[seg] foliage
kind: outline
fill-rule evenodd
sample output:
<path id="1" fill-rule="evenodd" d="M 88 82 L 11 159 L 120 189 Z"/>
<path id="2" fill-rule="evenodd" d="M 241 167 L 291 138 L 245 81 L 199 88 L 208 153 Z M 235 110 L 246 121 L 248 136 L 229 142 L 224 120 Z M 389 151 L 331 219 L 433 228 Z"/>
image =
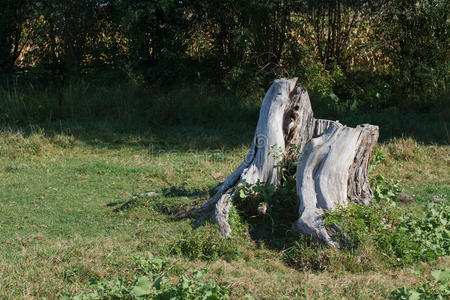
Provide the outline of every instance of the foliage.
<path id="1" fill-rule="evenodd" d="M 415 110 L 428 108 L 433 104 L 446 104 L 443 100 L 448 96 L 449 63 L 448 2 L 443 0 L 412 1 L 398 0 L 357 1 L 301 0 L 239 1 L 235 0 L 199 2 L 195 1 L 130 1 L 124 0 L 102 1 L 52 1 L 7 0 L 0 15 L 0 74 L 1 84 L 20 79 L 20 89 L 27 90 L 37 86 L 59 100 L 49 103 L 42 99 L 38 100 L 42 106 L 50 105 L 62 110 L 66 106 L 61 90 L 81 80 L 102 86 L 127 81 L 133 84 L 163 88 L 168 91 L 182 82 L 191 85 L 200 83 L 227 89 L 242 97 L 263 92 L 275 77 L 298 76 L 303 86 L 323 97 L 331 97 L 340 110 L 350 111 L 381 110 L 392 108 Z"/>
<path id="2" fill-rule="evenodd" d="M 422 260 L 435 259 L 441 256 L 449 255 L 450 251 L 450 226 L 449 222 L 450 214 L 450 207 L 446 204 L 431 204 L 426 207 L 426 213 L 424 217 L 420 218 L 414 218 L 411 213 L 405 216 L 401 221 L 398 227 L 398 231 L 408 236 L 409 249 L 406 249 L 400 254 L 406 257 L 410 255 L 413 261 Z"/>
<path id="3" fill-rule="evenodd" d="M 425 216 L 419 216 L 405 210 L 395 202 L 397 187 L 383 182 L 378 175 L 374 188 L 375 198 L 373 205 L 363 206 L 355 204 L 333 211 L 328 211 L 325 215 L 325 226 L 337 225 L 343 230 L 336 235 L 341 238 L 341 242 L 351 253 L 359 253 L 367 245 L 373 244 L 378 252 L 388 264 L 396 266 L 408 264 L 419 261 L 432 260 L 449 254 L 450 244 L 450 230 L 449 221 L 450 208 L 448 204 L 429 204 L 425 206 Z"/>
<path id="4" fill-rule="evenodd" d="M 378 22 L 375 27 L 375 31 L 380 37 L 377 46 L 390 56 L 393 67 L 399 70 L 400 79 L 395 80 L 407 97 L 397 100 L 402 107 L 413 104 L 429 104 L 426 99 L 433 99 L 433 97 L 445 96 L 448 92 L 449 68 L 449 50 L 447 46 L 449 42 L 448 22 L 449 2 L 444 0 L 409 1 L 403 0 L 396 1 L 380 1 L 380 9 L 376 11 Z"/>
<path id="5" fill-rule="evenodd" d="M 401 190 L 399 186 L 400 182 L 399 181 L 395 182 L 386 180 L 382 175 L 378 174 L 370 180 L 371 188 L 374 194 L 374 200 L 381 204 L 384 201 L 392 205 L 397 196 L 396 196 Z M 381 154 L 376 154 L 372 162 L 373 164 L 377 165 L 377 159 L 382 160 L 385 153 Z"/>
<path id="6" fill-rule="evenodd" d="M 209 283 L 203 280 L 205 270 L 194 270 L 183 274 L 177 283 L 172 283 L 168 273 L 170 269 L 168 260 L 161 257 L 155 257 L 148 252 L 147 256 L 135 257 L 134 260 L 138 262 L 138 268 L 146 274 L 142 276 L 137 276 L 133 283 L 129 283 L 120 278 L 113 280 L 91 280 L 92 292 L 84 292 L 76 296 L 66 297 L 74 300 L 101 299 L 186 299 L 203 299 L 207 300 L 220 299 L 228 299 L 229 293 L 223 286 Z"/>
<path id="7" fill-rule="evenodd" d="M 297 160 L 300 154 L 299 149 L 295 146 L 287 152 L 272 146 L 269 154 L 272 155 L 277 163 L 273 166 L 280 169 L 281 177 L 281 184 L 279 187 L 258 181 L 254 185 L 244 182 L 240 185 L 233 201 L 240 213 L 245 216 L 250 216 L 256 220 L 265 221 L 269 217 L 273 231 L 274 221 L 283 223 L 288 219 L 292 218 L 290 211 L 295 213 L 296 207 L 295 195 L 295 183 Z M 265 207 L 264 213 L 261 213 L 260 207 Z M 261 216 L 257 217 L 257 212 Z"/>
<path id="8" fill-rule="evenodd" d="M 409 288 L 403 287 L 398 289 L 391 292 L 389 298 L 395 300 L 425 300 L 444 299 L 448 299 L 450 296 L 450 270 L 435 270 L 431 272 L 433 279 L 428 279 L 422 283 L 418 286 L 413 288 Z"/>
<path id="9" fill-rule="evenodd" d="M 24 42 L 28 38 L 24 33 L 24 27 L 27 27 L 27 19 L 31 16 L 32 8 L 32 1 L 24 0 L 7 0 L 2 2 L 2 9 L 0 12 L 0 76 L 5 73 L 7 74 L 13 71 L 15 63 L 22 51 Z"/>
<path id="10" fill-rule="evenodd" d="M 186 15 L 186 3 L 179 1 L 169 1 L 165 0 L 157 1 L 133 1 L 115 0 L 106 2 L 105 8 L 110 16 L 113 24 L 120 26 L 121 34 L 125 37 L 124 42 L 124 46 L 128 49 L 125 53 L 125 57 L 121 57 L 126 65 L 133 72 L 132 77 L 137 78 L 142 75 L 145 80 L 158 80 L 158 84 L 164 85 L 166 80 L 183 79 L 178 77 L 184 73 L 178 71 L 187 67 L 183 65 L 183 54 L 186 50 L 186 45 L 185 38 L 186 32 L 190 30 L 188 19 Z"/>
<path id="11" fill-rule="evenodd" d="M 326 270 L 331 271 L 343 270 L 358 272 L 375 268 L 378 260 L 389 266 L 402 266 L 421 261 L 433 260 L 450 254 L 450 227 L 448 222 L 449 218 L 450 208 L 449 204 L 428 204 L 424 207 L 425 215 L 421 216 L 409 211 L 397 203 L 398 184 L 388 183 L 380 174 L 372 182 L 375 198 L 372 204 L 367 206 L 356 204 L 351 204 L 347 207 L 325 212 L 324 219 L 325 226 L 330 228 L 336 224 L 340 229 L 334 236 L 340 243 L 342 250 L 330 249 L 306 238 L 296 242 L 283 251 L 283 258 L 288 264 L 301 269 L 310 269 L 320 271 Z"/>
<path id="12" fill-rule="evenodd" d="M 385 203 L 393 203 L 396 198 L 396 192 L 400 190 L 396 184 L 388 184 L 381 175 L 372 180 L 371 186 L 375 195 L 375 205 L 365 206 L 358 204 L 351 204 L 347 207 L 325 212 L 324 217 L 325 226 L 330 228 L 336 225 L 342 230 L 333 237 L 339 241 L 343 249 L 332 249 L 306 237 L 296 242 L 283 251 L 283 259 L 290 265 L 303 270 L 311 269 L 317 271 L 338 271 L 342 270 L 354 272 L 361 272 L 376 268 L 377 262 L 385 260 L 384 255 L 390 255 L 385 253 L 386 249 L 380 250 L 378 243 L 384 243 L 388 238 L 391 243 L 391 233 L 386 230 L 399 219 L 396 209 Z M 384 157 L 379 150 L 376 156 Z"/>
<path id="13" fill-rule="evenodd" d="M 284 244 L 284 236 L 287 228 L 289 228 L 296 217 L 298 206 L 295 195 L 295 180 L 293 183 L 292 179 L 283 183 L 279 188 L 269 184 L 258 182 L 253 185 L 244 182 L 239 188 L 237 195 L 233 198 L 233 203 L 242 219 L 250 227 L 250 231 L 254 229 L 258 230 L 263 228 L 263 234 L 254 236 L 255 240 L 264 239 L 276 243 Z M 280 236 L 281 240 L 277 241 Z"/>
<path id="14" fill-rule="evenodd" d="M 383 152 L 381 150 L 378 146 L 374 151 L 369 168 L 369 172 L 373 171 L 376 167 L 376 166 L 382 162 L 386 159 L 386 154 Z M 376 177 L 378 181 L 382 181 L 384 179 L 381 177 Z"/>

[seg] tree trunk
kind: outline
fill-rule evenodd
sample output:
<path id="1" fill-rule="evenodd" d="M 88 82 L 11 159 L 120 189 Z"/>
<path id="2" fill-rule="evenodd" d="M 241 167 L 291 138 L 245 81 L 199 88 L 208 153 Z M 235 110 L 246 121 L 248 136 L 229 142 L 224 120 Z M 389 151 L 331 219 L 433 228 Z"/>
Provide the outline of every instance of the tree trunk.
<path id="1" fill-rule="evenodd" d="M 289 157 L 301 151 L 301 155 L 297 169 L 297 193 L 299 201 L 299 218 L 293 225 L 294 230 L 321 240 L 330 245 L 336 245 L 331 235 L 322 224 L 323 211 L 347 205 L 347 197 L 352 201 L 368 204 L 373 197 L 367 178 L 368 167 L 378 136 L 378 126 L 362 125 L 355 128 L 346 127 L 336 121 L 314 119 L 309 97 L 307 91 L 296 84 L 297 78 L 276 80 L 269 89 L 264 98 L 252 144 L 246 157 L 239 167 L 220 185 L 216 189 L 216 193 L 199 208 L 190 212 L 190 216 L 196 218 L 194 224 L 198 226 L 211 217 L 219 226 L 221 234 L 226 237 L 230 237 L 231 231 L 228 221 L 229 211 L 236 187 L 245 182 L 252 184 L 259 182 L 280 185 L 280 172 L 278 157 L 273 152 L 284 153 Z"/>
<path id="2" fill-rule="evenodd" d="M 352 128 L 344 126 L 338 122 L 323 120 L 315 120 L 316 128 L 313 139 L 308 143 L 301 154 L 297 168 L 296 179 L 297 196 L 299 201 L 299 218 L 293 225 L 294 230 L 325 242 L 331 246 L 338 246 L 332 237 L 333 232 L 331 232 L 323 226 L 323 211 L 343 207 L 348 204 L 348 200 L 362 204 L 368 204 L 373 197 L 367 176 L 369 164 L 378 138 L 378 126 L 365 124 Z M 340 230 L 334 227 L 331 231 Z"/>

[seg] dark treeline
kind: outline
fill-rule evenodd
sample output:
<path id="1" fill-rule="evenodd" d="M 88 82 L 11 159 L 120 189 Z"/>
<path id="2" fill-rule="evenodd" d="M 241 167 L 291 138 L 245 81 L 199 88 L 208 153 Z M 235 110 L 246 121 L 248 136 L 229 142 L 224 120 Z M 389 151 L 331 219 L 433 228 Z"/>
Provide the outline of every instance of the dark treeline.
<path id="1" fill-rule="evenodd" d="M 125 82 L 133 82 L 144 86 L 170 90 L 180 86 L 204 84 L 222 88 L 244 95 L 264 90 L 275 77 L 298 76 L 311 92 L 327 97 L 340 109 L 377 111 L 386 109 L 421 110 L 447 100 L 449 72 L 449 39 L 448 22 L 449 2 L 445 0 L 412 1 L 408 0 L 339 1 L 323 0 L 312 1 L 304 0 L 210 0 L 206 1 L 184 0 L 140 0 L 78 1 L 56 0 L 37 1 L 31 0 L 1 0 L 0 21 L 0 77 L 9 89 L 14 81 L 20 86 L 32 85 L 37 89 L 60 91 L 81 80 L 86 85 L 112 85 Z"/>

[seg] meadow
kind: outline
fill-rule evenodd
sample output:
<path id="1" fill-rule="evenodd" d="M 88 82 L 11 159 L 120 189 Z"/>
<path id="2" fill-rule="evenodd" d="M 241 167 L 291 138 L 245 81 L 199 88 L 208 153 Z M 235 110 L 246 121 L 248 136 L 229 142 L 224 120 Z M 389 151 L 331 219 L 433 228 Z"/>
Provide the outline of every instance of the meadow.
<path id="1" fill-rule="evenodd" d="M 253 240 L 247 232 L 251 224 L 235 213 L 235 234 L 232 240 L 222 240 L 211 223 L 194 231 L 188 219 L 179 216 L 193 205 L 207 199 L 214 189 L 242 160 L 248 149 L 254 129 L 252 122 L 235 122 L 212 125 L 180 124 L 165 126 L 141 124 L 133 127 L 109 121 L 49 122 L 41 125 L 3 126 L 0 137 L 0 297 L 10 299 L 38 299 L 71 298 L 78 299 L 151 297 L 165 299 L 172 297 L 198 299 L 294 299 L 381 299 L 409 294 L 411 290 L 424 295 L 448 295 L 448 279 L 441 284 L 434 281 L 435 274 L 448 276 L 448 213 L 448 201 L 450 197 L 449 150 L 447 142 L 422 142 L 410 137 L 382 139 L 370 176 L 374 181 L 383 177 L 383 182 L 377 189 L 380 198 L 389 198 L 390 204 L 421 219 L 426 215 L 431 196 L 439 196 L 438 226 L 439 245 L 429 244 L 443 250 L 408 260 L 403 263 L 393 263 L 383 258 L 383 251 L 372 251 L 370 243 L 359 250 L 342 252 L 305 241 L 293 234 L 287 226 L 275 229 L 279 236 L 260 240 Z M 392 192 L 401 190 L 413 196 L 413 200 L 401 202 Z"/>
<path id="2" fill-rule="evenodd" d="M 4 0 L 0 14 L 0 299 L 399 299 L 450 299 L 450 165 L 450 128 L 448 0 L 317 1 L 287 0 L 249 1 L 145 1 L 111 0 L 106 1 Z M 184 214 L 210 197 L 216 188 L 243 160 L 251 143 L 263 97 L 275 78 L 295 78 L 308 91 L 315 117 L 338 121 L 349 126 L 367 123 L 380 126 L 380 138 L 368 173 L 375 200 L 368 206 L 351 205 L 324 214 L 325 226 L 344 229 L 336 237 L 343 249 L 328 248 L 293 232 L 290 225 L 299 216 L 295 188 L 295 157 L 280 159 L 283 179 L 279 187 L 263 184 L 239 186 L 230 211 L 231 239 L 222 239 L 213 223 L 194 229 Z"/>

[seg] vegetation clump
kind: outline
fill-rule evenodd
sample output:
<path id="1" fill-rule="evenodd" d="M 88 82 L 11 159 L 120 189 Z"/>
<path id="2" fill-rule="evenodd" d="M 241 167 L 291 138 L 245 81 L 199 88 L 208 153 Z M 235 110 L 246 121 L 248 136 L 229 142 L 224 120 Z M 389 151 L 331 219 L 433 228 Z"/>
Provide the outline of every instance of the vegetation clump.
<path id="1" fill-rule="evenodd" d="M 172 279 L 168 274 L 172 267 L 167 259 L 163 257 L 155 257 L 149 252 L 147 256 L 133 257 L 137 265 L 137 269 L 142 274 L 137 276 L 133 282 L 128 282 L 121 278 L 112 280 L 98 279 L 91 280 L 91 292 L 83 292 L 74 296 L 65 296 L 66 299 L 80 300 L 97 299 L 177 299 L 181 300 L 188 299 L 192 299 L 216 300 L 229 298 L 229 293 L 223 285 L 214 284 L 204 281 L 204 270 L 194 270 L 184 272 L 175 284 Z"/>
<path id="2" fill-rule="evenodd" d="M 208 226 L 203 226 L 194 230 L 190 229 L 184 232 L 172 248 L 173 253 L 185 256 L 191 259 L 199 259 L 209 261 L 213 261 L 222 258 L 229 260 L 236 258 L 240 255 L 239 243 L 235 239 L 237 238 L 229 239 L 225 239 L 220 236 L 216 227 L 206 225 Z"/>
<path id="3" fill-rule="evenodd" d="M 327 228 L 339 228 L 335 236 L 340 242 L 342 250 L 331 249 L 307 237 L 299 237 L 291 234 L 289 226 L 295 218 L 298 209 L 295 196 L 295 163 L 292 158 L 290 161 L 284 160 L 282 164 L 283 184 L 278 188 L 269 184 L 258 183 L 254 185 L 243 183 L 233 201 L 243 221 L 247 224 L 251 236 L 272 246 L 282 249 L 282 257 L 287 264 L 303 270 L 326 271 L 344 270 L 354 272 L 373 270 L 385 266 L 399 267 L 422 261 L 434 260 L 450 254 L 450 206 L 445 201 L 440 203 L 427 203 L 420 208 L 425 213 L 419 213 L 398 201 L 397 196 L 401 190 L 398 182 L 387 181 L 382 175 L 373 176 L 370 183 L 374 193 L 374 199 L 370 205 L 349 204 L 349 206 L 327 211 L 324 217 L 324 223 Z M 377 148 L 370 168 L 372 171 L 385 160 L 386 154 Z"/>
<path id="4" fill-rule="evenodd" d="M 450 298 L 450 270 L 438 270 L 431 271 L 432 279 L 427 278 L 426 280 L 417 286 L 412 288 L 402 287 L 391 292 L 388 299 L 397 300 L 408 300 L 412 299 L 421 300 L 434 300 L 436 299 L 441 300 Z"/>
<path id="5" fill-rule="evenodd" d="M 363 206 L 356 204 L 351 204 L 347 207 L 327 212 L 325 216 L 325 226 L 331 227 L 337 225 L 342 230 L 335 234 L 340 240 L 342 247 L 341 251 L 334 250 L 304 239 L 285 250 L 283 256 L 288 264 L 304 269 L 322 270 L 343 269 L 351 271 L 361 271 L 375 269 L 383 265 L 397 267 L 412 264 L 419 261 L 433 260 L 450 254 L 450 231 L 449 220 L 450 206 L 445 203 L 435 204 L 431 203 L 424 206 L 424 215 L 411 212 L 407 207 L 402 207 L 396 200 L 397 184 L 387 184 L 382 177 L 377 177 L 373 186 L 376 197 L 371 205 Z"/>

